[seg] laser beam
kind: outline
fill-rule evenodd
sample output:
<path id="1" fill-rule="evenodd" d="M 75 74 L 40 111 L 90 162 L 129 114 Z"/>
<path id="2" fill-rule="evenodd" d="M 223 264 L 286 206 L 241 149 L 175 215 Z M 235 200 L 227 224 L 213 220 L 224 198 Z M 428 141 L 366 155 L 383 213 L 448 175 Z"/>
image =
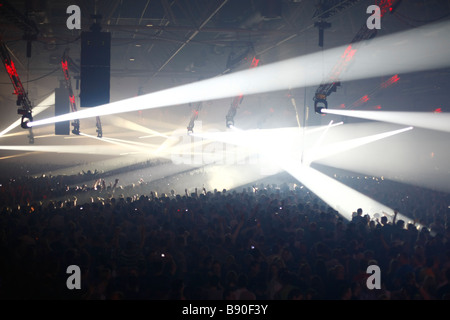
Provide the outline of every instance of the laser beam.
<path id="1" fill-rule="evenodd" d="M 352 139 L 317 148 L 310 150 L 306 157 L 306 163 L 310 164 L 311 163 L 320 159 L 324 158 L 356 148 L 379 140 L 387 138 L 394 135 L 409 131 L 413 129 L 413 127 L 408 127 L 400 129 L 382 133 L 360 138 Z"/>
<path id="2" fill-rule="evenodd" d="M 364 119 L 411 126 L 446 132 L 450 132 L 450 113 L 417 112 L 407 112 L 385 111 L 366 111 L 348 110 L 322 109 L 323 113 L 339 115 Z"/>
<path id="3" fill-rule="evenodd" d="M 69 146 L 65 145 L 48 145 L 44 146 L 26 145 L 0 145 L 0 150 L 20 151 L 33 152 L 41 152 L 60 153 L 83 154 L 113 155 L 119 155 L 122 151 L 118 149 L 111 148 L 110 146 L 90 145 L 73 145 Z"/>
<path id="4" fill-rule="evenodd" d="M 303 184 L 312 192 L 324 201 L 346 219 L 350 221 L 352 218 L 352 214 L 358 208 L 363 208 L 364 212 L 373 217 L 375 213 L 386 215 L 390 217 L 394 214 L 394 210 L 383 204 L 331 178 L 317 170 L 305 165 L 301 165 L 289 159 L 283 159 L 279 158 L 279 163 L 282 168 Z M 399 213 L 397 217 L 406 221 L 413 220 Z"/>

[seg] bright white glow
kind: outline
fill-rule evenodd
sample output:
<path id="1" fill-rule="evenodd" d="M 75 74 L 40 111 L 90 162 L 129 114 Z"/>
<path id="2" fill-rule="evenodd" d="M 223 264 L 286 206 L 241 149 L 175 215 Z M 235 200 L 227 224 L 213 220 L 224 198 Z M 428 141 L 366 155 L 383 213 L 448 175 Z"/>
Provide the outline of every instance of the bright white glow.
<path id="1" fill-rule="evenodd" d="M 206 168 L 202 169 L 206 174 L 208 178 L 206 185 L 208 186 L 206 187 L 212 189 L 214 188 L 220 191 L 223 189 L 231 190 L 229 189 L 235 189 L 243 185 L 249 184 L 262 178 L 266 178 L 267 174 L 262 170 L 260 166 L 254 165 L 242 164 L 244 165 L 238 165 L 228 166 L 224 165 L 216 166 L 217 165 L 205 167 Z M 277 171 L 272 173 L 273 175 L 281 171 Z"/>
<path id="2" fill-rule="evenodd" d="M 246 95 L 283 90 L 308 86 L 319 85 L 323 80 L 322 74 L 317 70 L 332 70 L 336 63 L 336 58 L 342 55 L 347 47 L 339 47 L 322 52 L 312 54 L 209 79 L 123 100 L 100 106 L 46 119 L 29 122 L 30 126 L 44 125 L 56 122 L 122 113 L 126 112 L 177 105 L 191 102 L 206 101 L 236 96 L 242 94 Z M 450 66 L 450 56 L 448 52 L 450 45 L 450 22 L 446 21 L 441 23 L 429 25 L 399 33 L 366 41 L 359 47 L 350 67 L 340 74 L 340 81 L 348 81 L 398 73 L 414 72 L 440 68 Z"/>
<path id="3" fill-rule="evenodd" d="M 375 213 L 392 217 L 394 210 L 343 184 L 308 166 L 301 164 L 299 155 L 295 148 L 288 148 L 287 152 L 281 143 L 289 138 L 292 139 L 292 134 L 285 135 L 290 131 L 286 130 L 266 130 L 232 131 L 225 132 L 199 134 L 196 136 L 201 136 L 205 138 L 242 146 L 253 146 L 259 153 L 262 158 L 272 163 L 274 171 L 272 175 L 283 170 L 289 173 L 330 206 L 337 211 L 348 220 L 351 220 L 353 212 L 360 207 L 364 208 L 364 212 L 369 214 L 373 217 Z M 339 149 L 339 144 L 335 144 L 336 148 L 332 148 L 333 152 L 340 152 L 345 151 L 345 148 L 352 148 L 396 134 L 413 129 L 409 127 L 402 129 L 388 132 L 347 142 L 346 140 L 340 145 L 344 150 Z M 235 177 L 227 167 L 227 170 L 217 171 L 212 177 L 212 182 L 226 186 L 233 185 L 228 177 Z M 399 213 L 398 218 L 409 222 L 410 219 Z M 265 166 L 253 166 L 259 168 L 259 175 L 264 174 L 261 170 Z M 243 169 L 236 173 L 236 176 L 242 175 Z M 299 143 L 297 150 L 302 147 Z M 291 127 L 290 133 L 294 132 Z M 332 123 L 327 128 L 329 129 Z"/>
<path id="4" fill-rule="evenodd" d="M 376 213 L 390 217 L 394 214 L 394 210 L 365 195 L 310 167 L 300 164 L 288 159 L 283 159 L 279 158 L 279 163 L 283 168 L 286 171 L 303 184 L 312 192 L 320 198 L 341 215 L 348 220 L 352 220 L 352 213 L 359 208 L 363 208 L 364 214 L 368 214 L 372 217 Z M 397 217 L 406 221 L 412 220 L 399 213 Z"/>
<path id="5" fill-rule="evenodd" d="M 56 137 L 56 135 L 54 134 L 46 134 L 44 135 L 34 136 L 34 139 L 39 139 L 52 137 Z"/>
<path id="6" fill-rule="evenodd" d="M 38 153 L 40 152 L 25 152 L 27 153 L 23 153 L 15 155 L 0 157 L 0 160 L 13 159 L 11 158 L 23 157 L 37 154 Z"/>
<path id="7" fill-rule="evenodd" d="M 419 112 L 406 112 L 384 111 L 368 111 L 346 110 L 324 109 L 322 113 L 326 113 L 372 120 L 411 126 L 446 132 L 450 132 L 450 113 Z"/>
<path id="8" fill-rule="evenodd" d="M 82 171 L 94 170 L 102 167 L 102 172 L 107 172 L 131 165 L 139 163 L 149 159 L 146 155 L 135 155 L 126 157 L 121 156 L 113 157 L 108 157 L 108 159 L 81 164 L 78 164 L 74 166 L 48 171 L 42 172 L 34 176 L 50 175 L 49 174 L 56 176 L 61 175 L 69 175 L 78 174 Z"/>
<path id="9" fill-rule="evenodd" d="M 410 127 L 401 129 L 378 134 L 372 135 L 371 136 L 353 139 L 335 143 L 330 145 L 324 146 L 320 148 L 316 148 L 307 153 L 306 159 L 306 163 L 309 164 L 314 161 L 347 151 L 379 140 L 387 138 L 394 135 L 409 131 L 413 129 L 413 127 Z"/>
<path id="10" fill-rule="evenodd" d="M 110 116 L 109 118 L 108 116 L 108 121 L 117 127 L 128 129 L 130 130 L 148 134 L 150 135 L 162 137 L 166 138 L 170 138 L 168 136 L 155 130 L 149 128 L 123 118 L 115 116 Z"/>
<path id="11" fill-rule="evenodd" d="M 423 129 L 414 127 L 414 130 L 392 136 L 379 142 L 375 142 L 329 156 L 316 159 L 315 163 L 366 175 L 379 177 L 384 176 L 386 179 L 449 193 L 450 189 L 450 170 L 448 141 L 450 141 L 450 133 Z M 384 132 L 396 129 L 396 125 L 380 122 L 369 122 L 342 126 L 327 142 L 330 146 L 358 136 Z"/>
<path id="12" fill-rule="evenodd" d="M 119 155 L 130 154 L 130 150 L 135 150 L 136 152 L 145 153 L 149 153 L 143 149 L 133 145 L 126 143 L 117 141 L 116 139 L 100 138 L 96 136 L 90 135 L 84 133 L 80 133 L 80 135 L 89 138 L 104 142 L 125 148 L 126 151 L 122 151 Z"/>
<path id="13" fill-rule="evenodd" d="M 19 131 L 21 132 L 17 132 L 3 135 L 3 136 L 0 137 L 2 138 L 7 138 L 20 136 L 27 135 L 30 133 L 27 131 Z"/>
<path id="14" fill-rule="evenodd" d="M 128 140 L 112 138 L 103 136 L 101 139 L 104 141 L 106 140 L 119 142 L 121 143 L 134 145 L 146 148 L 149 150 L 156 149 L 158 146 L 154 144 L 149 144 L 136 142 Z"/>
<path id="15" fill-rule="evenodd" d="M 316 151 L 320 146 L 322 144 L 323 140 L 328 132 L 330 128 L 333 124 L 333 120 L 331 120 L 328 126 L 325 127 L 325 129 L 317 140 L 315 144 L 310 150 L 308 154 L 310 155 L 314 155 L 317 153 Z M 308 165 L 313 161 L 311 158 L 311 157 L 302 157 L 302 160 L 306 162 L 307 166 Z"/>
<path id="16" fill-rule="evenodd" d="M 330 123 L 329 125 L 325 126 L 319 126 L 306 128 L 306 132 L 304 133 L 308 134 L 320 132 L 325 130 L 329 130 L 330 128 L 339 126 L 344 124 L 343 122 L 340 122 L 336 123 Z"/>
<path id="17" fill-rule="evenodd" d="M 0 150 L 20 151 L 33 152 L 31 151 L 38 152 L 65 153 L 82 154 L 112 155 L 117 155 L 123 153 L 123 149 L 114 149 L 109 146 L 93 145 L 69 145 L 71 146 L 63 145 L 48 145 L 44 146 L 30 145 L 21 145 L 15 146 L 4 145 L 0 146 Z"/>

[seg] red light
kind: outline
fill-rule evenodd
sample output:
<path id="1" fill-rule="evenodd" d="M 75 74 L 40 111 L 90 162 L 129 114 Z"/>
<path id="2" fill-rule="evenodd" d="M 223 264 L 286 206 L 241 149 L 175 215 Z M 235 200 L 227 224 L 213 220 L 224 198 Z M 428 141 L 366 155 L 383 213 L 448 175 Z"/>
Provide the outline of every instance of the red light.
<path id="1" fill-rule="evenodd" d="M 440 108 L 438 108 L 434 110 L 434 113 L 441 113 L 442 111 L 442 109 Z"/>
<path id="2" fill-rule="evenodd" d="M 399 81 L 400 79 L 400 78 L 397 73 L 396 75 L 393 76 L 386 81 L 381 84 L 382 89 L 383 88 L 386 88 Z"/>
<path id="3" fill-rule="evenodd" d="M 346 62 L 350 61 L 353 57 L 357 50 L 356 49 L 352 49 L 352 47 L 350 44 L 346 49 L 341 57 L 343 60 L 344 58 Z"/>
<path id="4" fill-rule="evenodd" d="M 337 64 L 334 67 L 331 73 L 332 74 L 331 78 L 334 79 L 338 79 L 340 75 L 347 66 L 349 61 L 353 58 L 357 50 L 352 48 L 352 45 L 349 45 L 341 56 L 341 61 Z"/>
<path id="5" fill-rule="evenodd" d="M 273 110 L 275 109 L 271 108 L 268 110 L 272 113 L 275 111 Z"/>
<path id="6" fill-rule="evenodd" d="M 352 47 L 350 44 L 346 49 L 341 57 L 341 58 L 345 58 L 347 54 L 351 51 Z"/>
<path id="7" fill-rule="evenodd" d="M 65 70 L 68 70 L 68 62 L 66 61 L 62 61 L 61 64 L 62 64 L 62 68 Z"/>
<path id="8" fill-rule="evenodd" d="M 17 72 L 14 64 L 12 60 L 10 65 L 6 64 L 6 68 L 9 75 L 12 76 L 16 76 L 17 74 Z"/>
<path id="9" fill-rule="evenodd" d="M 347 62 L 351 60 L 355 54 L 357 50 L 355 49 L 353 50 L 352 50 L 349 52 L 345 61 Z"/>
<path id="10" fill-rule="evenodd" d="M 358 107 L 369 101 L 370 99 L 368 95 L 366 95 L 362 97 L 351 105 L 354 107 Z"/>
<path id="11" fill-rule="evenodd" d="M 395 0 L 379 0 L 377 5 L 380 7 L 380 14 L 382 17 L 385 13 L 389 11 L 392 12 L 393 10 L 392 6 L 394 5 Z"/>
<path id="12" fill-rule="evenodd" d="M 251 64 L 251 68 L 257 67 L 259 63 L 260 60 L 255 57 L 254 57 Z"/>
<path id="13" fill-rule="evenodd" d="M 379 110 L 383 108 L 379 105 L 378 104 L 375 108 Z"/>

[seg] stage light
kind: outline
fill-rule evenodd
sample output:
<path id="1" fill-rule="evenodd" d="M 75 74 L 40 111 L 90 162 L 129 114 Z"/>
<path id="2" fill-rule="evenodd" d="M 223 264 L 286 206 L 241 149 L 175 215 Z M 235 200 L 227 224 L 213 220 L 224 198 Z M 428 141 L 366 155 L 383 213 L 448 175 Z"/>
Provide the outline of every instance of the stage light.
<path id="1" fill-rule="evenodd" d="M 311 54 L 225 75 L 151 93 L 64 115 L 30 122 L 29 126 L 37 126 L 56 122 L 142 110 L 224 98 L 236 96 L 241 94 L 245 95 L 318 85 L 322 82 L 323 78 L 318 70 L 331 70 L 335 63 L 335 59 L 341 55 L 344 47 L 339 47 L 321 52 Z M 352 60 L 352 67 L 348 69 L 341 75 L 340 82 L 371 78 L 379 76 L 444 68 L 450 66 L 450 56 L 447 51 L 450 44 L 450 22 L 446 21 L 440 23 L 427 25 L 411 30 L 373 39 L 358 50 L 358 59 Z M 325 112 L 327 106 L 322 101 L 318 100 L 318 111 Z"/>
<path id="2" fill-rule="evenodd" d="M 78 119 L 75 119 L 71 124 L 73 127 L 72 133 L 75 135 L 80 135 L 80 123 Z"/>
<path id="3" fill-rule="evenodd" d="M 279 164 L 284 170 L 290 174 L 321 199 L 346 219 L 350 221 L 352 218 L 352 213 L 359 207 L 363 208 L 364 212 L 373 217 L 375 213 L 391 216 L 394 214 L 394 210 L 383 204 L 349 187 L 309 166 L 301 165 L 291 159 L 282 158 L 278 158 Z M 400 213 L 399 213 L 397 219 L 412 220 Z"/>
<path id="4" fill-rule="evenodd" d="M 91 145 L 69 145 L 71 146 L 63 145 L 51 145 L 41 146 L 13 145 L 4 145 L 0 146 L 0 150 L 18 151 L 35 152 L 59 153 L 78 154 L 85 154 L 108 155 L 118 155 L 124 151 L 120 149 L 114 149 L 109 146 Z"/>
<path id="5" fill-rule="evenodd" d="M 281 130 L 275 135 L 276 130 L 252 130 L 254 131 L 209 133 L 201 134 L 204 138 L 242 146 L 246 149 L 251 145 L 253 152 L 259 153 L 265 161 L 270 161 L 273 165 L 273 170 L 272 174 L 284 170 L 290 174 L 299 181 L 331 207 L 337 211 L 348 220 L 351 220 L 352 214 L 358 207 L 364 207 L 366 212 L 372 215 L 376 213 L 389 215 L 393 215 L 393 210 L 386 206 L 345 185 L 306 165 L 302 165 L 297 151 L 279 145 L 281 141 L 292 140 L 292 134 L 287 134 L 289 130 Z M 243 174 L 243 170 L 236 169 L 226 168 L 216 172 L 212 181 L 220 185 L 220 180 L 223 179 L 222 185 L 234 185 L 228 177 L 236 177 Z M 257 169 L 259 173 L 253 175 L 254 177 L 258 175 L 263 176 L 264 163 L 259 163 L 259 166 L 253 166 L 253 170 Z M 331 124 L 325 127 L 329 129 Z M 273 139 L 267 139 L 270 135 Z M 400 213 L 399 218 L 404 217 Z M 404 130 L 410 130 L 410 128 L 405 128 Z M 299 143 L 298 147 L 300 150 L 301 146 Z"/>
<path id="6" fill-rule="evenodd" d="M 385 111 L 368 111 L 346 110 L 327 109 L 323 111 L 325 113 L 345 116 L 390 123 L 405 125 L 446 132 L 450 132 L 450 113 L 420 112 L 407 112 Z"/>
<path id="7" fill-rule="evenodd" d="M 357 148 L 364 145 L 402 133 L 409 131 L 413 129 L 413 127 L 408 127 L 400 129 L 382 133 L 360 138 L 351 139 L 318 148 L 318 147 L 311 150 L 309 153 L 307 151 L 306 163 L 309 164 L 315 161 L 337 154 Z"/>
<path id="8" fill-rule="evenodd" d="M 31 111 L 25 111 L 24 113 L 20 113 L 22 114 L 21 121 L 21 127 L 24 129 L 30 129 L 30 126 L 29 128 L 28 123 L 33 121 L 33 117 L 32 116 Z"/>
<path id="9" fill-rule="evenodd" d="M 325 95 L 316 95 L 315 99 L 314 100 L 314 108 L 316 113 L 319 114 L 323 114 L 323 109 L 327 109 L 328 108 L 328 104 Z"/>
<path id="10" fill-rule="evenodd" d="M 0 160 L 4 160 L 9 159 L 20 157 L 24 157 L 32 155 L 35 155 L 41 152 L 25 152 L 27 153 L 23 153 L 15 155 L 0 157 Z"/>
<path id="11" fill-rule="evenodd" d="M 144 133 L 154 136 L 164 137 L 165 138 L 170 138 L 167 134 L 159 132 L 155 130 L 139 124 L 135 122 L 125 119 L 122 117 L 112 115 L 108 117 L 107 116 L 107 121 L 113 125 L 119 128 L 132 130 L 133 131 Z M 156 123 L 159 124 L 161 123 Z"/>
<path id="12" fill-rule="evenodd" d="M 35 116 L 47 109 L 50 106 L 55 104 L 55 96 L 54 92 L 53 92 L 35 107 L 33 108 L 33 112 L 34 116 Z M 0 133 L 0 137 L 2 137 L 9 132 L 17 127 L 21 125 L 21 119 L 15 120 L 12 124 L 2 131 Z"/>
<path id="13" fill-rule="evenodd" d="M 229 128 L 233 126 L 234 126 L 234 117 L 232 116 L 227 116 L 226 119 L 226 127 Z"/>
<path id="14" fill-rule="evenodd" d="M 121 143 L 134 145 L 144 147 L 148 149 L 152 149 L 152 148 L 156 150 L 156 149 L 158 146 L 159 145 L 152 144 L 142 143 L 129 140 L 119 139 L 108 137 L 102 137 L 103 140 L 108 141 L 108 140 L 111 141 L 121 142 Z"/>

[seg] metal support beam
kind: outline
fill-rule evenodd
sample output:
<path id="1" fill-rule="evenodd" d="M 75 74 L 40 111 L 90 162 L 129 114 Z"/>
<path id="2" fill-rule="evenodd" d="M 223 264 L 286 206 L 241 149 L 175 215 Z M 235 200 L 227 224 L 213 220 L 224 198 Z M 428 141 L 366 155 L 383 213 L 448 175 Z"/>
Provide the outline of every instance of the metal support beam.
<path id="1" fill-rule="evenodd" d="M 214 11 L 199 27 L 175 52 L 165 61 L 162 65 L 153 75 L 153 77 L 154 77 L 167 66 L 178 53 L 182 51 L 184 47 L 198 35 L 203 28 L 220 10 L 228 1 L 229 0 L 224 0 Z"/>

